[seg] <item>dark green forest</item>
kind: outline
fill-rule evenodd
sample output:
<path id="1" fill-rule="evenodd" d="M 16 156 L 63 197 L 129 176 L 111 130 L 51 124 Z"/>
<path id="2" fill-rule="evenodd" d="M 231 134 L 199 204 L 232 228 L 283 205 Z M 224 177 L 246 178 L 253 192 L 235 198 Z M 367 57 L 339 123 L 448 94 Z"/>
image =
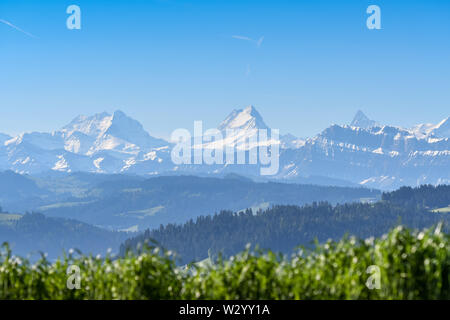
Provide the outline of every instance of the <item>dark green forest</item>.
<path id="1" fill-rule="evenodd" d="M 442 221 L 444 230 L 448 232 L 450 214 L 430 212 L 430 207 L 440 206 L 450 203 L 449 186 L 424 186 L 412 190 L 412 192 L 397 191 L 383 194 L 383 200 L 376 203 L 357 203 L 332 205 L 326 202 L 314 203 L 300 207 L 278 205 L 264 211 L 254 212 L 250 209 L 240 213 L 229 211 L 223 211 L 212 216 L 202 216 L 183 224 L 171 224 L 152 230 L 147 230 L 143 234 L 128 240 L 121 246 L 121 254 L 128 250 L 137 248 L 139 244 L 154 241 L 165 248 L 178 252 L 181 264 L 202 260 L 210 256 L 215 257 L 220 253 L 227 257 L 242 251 L 248 243 L 277 252 L 289 253 L 299 245 L 311 246 L 313 239 L 323 243 L 329 239 L 336 240 L 347 234 L 363 238 L 378 237 L 400 224 L 410 228 L 419 229 L 435 225 Z"/>
<path id="2" fill-rule="evenodd" d="M 382 194 L 382 200 L 407 208 L 440 208 L 450 206 L 450 185 L 440 185 L 436 186 L 428 185 L 423 185 L 415 188 L 404 186 L 392 192 L 386 192 Z"/>

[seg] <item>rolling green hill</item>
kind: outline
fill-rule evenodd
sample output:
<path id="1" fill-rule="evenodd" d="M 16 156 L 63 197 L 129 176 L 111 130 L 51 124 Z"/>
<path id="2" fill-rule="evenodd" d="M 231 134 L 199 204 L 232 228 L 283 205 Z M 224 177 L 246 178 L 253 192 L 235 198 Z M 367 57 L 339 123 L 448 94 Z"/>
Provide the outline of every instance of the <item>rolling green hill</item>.
<path id="1" fill-rule="evenodd" d="M 38 252 L 42 252 L 47 253 L 50 259 L 54 259 L 70 249 L 78 249 L 87 254 L 105 254 L 110 247 L 115 252 L 117 252 L 119 244 L 129 236 L 125 233 L 113 232 L 96 227 L 74 220 L 58 218 L 50 218 L 38 213 L 21 215 L 0 213 L 0 243 L 8 242 L 16 254 L 24 255 L 33 254 L 36 259 L 39 255 Z"/>
<path id="2" fill-rule="evenodd" d="M 71 197 L 66 200 L 40 206 L 37 210 L 49 216 L 58 217 L 73 218 L 92 224 L 114 229 L 125 229 L 136 226 L 141 230 L 157 227 L 162 224 L 175 223 L 181 223 L 202 215 L 206 215 L 223 210 L 230 210 L 237 211 L 252 207 L 264 209 L 277 204 L 284 204 L 301 205 L 315 201 L 327 201 L 334 204 L 339 203 L 367 201 L 367 199 L 376 200 L 381 196 L 379 191 L 362 188 L 334 187 L 272 183 L 257 183 L 250 180 L 234 179 L 205 178 L 189 176 L 167 176 L 148 179 L 143 181 L 131 180 L 126 177 L 110 182 L 103 182 L 88 190 L 82 198 Z"/>
<path id="3" fill-rule="evenodd" d="M 224 211 L 213 216 L 203 216 L 182 224 L 171 224 L 148 230 L 142 234 L 128 240 L 122 246 L 121 251 L 122 255 L 129 249 L 135 250 L 140 244 L 154 240 L 162 246 L 178 253 L 181 259 L 180 264 L 203 260 L 211 254 L 216 256 L 220 253 L 227 257 L 242 251 L 248 243 L 263 248 L 290 254 L 297 245 L 310 246 L 313 240 L 324 242 L 328 239 L 339 239 L 348 233 L 363 238 L 380 236 L 399 224 L 412 228 L 419 229 L 432 226 L 442 222 L 444 230 L 448 232 L 450 225 L 450 216 L 446 210 L 430 211 L 430 204 L 440 205 L 447 202 L 450 195 L 448 186 L 422 186 L 407 191 L 405 196 L 403 190 L 382 195 L 385 200 L 374 203 L 352 203 L 333 206 L 328 203 L 315 203 L 303 206 L 275 206 L 264 211 L 247 210 L 242 212 Z"/>

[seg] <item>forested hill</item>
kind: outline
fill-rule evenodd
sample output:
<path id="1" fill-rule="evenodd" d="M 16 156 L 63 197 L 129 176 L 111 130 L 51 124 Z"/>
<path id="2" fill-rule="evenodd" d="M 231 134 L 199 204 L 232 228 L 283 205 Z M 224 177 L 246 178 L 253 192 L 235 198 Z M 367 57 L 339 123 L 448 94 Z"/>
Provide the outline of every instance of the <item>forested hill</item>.
<path id="1" fill-rule="evenodd" d="M 392 192 L 382 193 L 382 200 L 406 207 L 421 207 L 434 209 L 448 207 L 450 204 L 450 185 L 440 185 L 436 186 L 430 185 L 423 185 L 417 188 L 403 187 Z"/>
<path id="2" fill-rule="evenodd" d="M 122 254 L 129 249 L 135 249 L 139 243 L 143 243 L 152 239 L 167 249 L 173 250 L 179 254 L 182 263 L 202 260 L 208 257 L 208 252 L 216 256 L 220 251 L 227 257 L 243 250 L 248 243 L 258 245 L 262 248 L 287 253 L 291 252 L 297 245 L 309 245 L 315 238 L 320 242 L 330 239 L 338 239 L 347 234 L 365 238 L 373 236 L 380 236 L 396 225 L 400 224 L 412 228 L 421 228 L 433 226 L 442 221 L 444 229 L 448 231 L 450 217 L 448 213 L 431 212 L 428 208 L 417 206 L 413 208 L 399 205 L 401 201 L 391 202 L 386 200 L 371 204 L 355 203 L 332 206 L 328 203 L 315 203 L 301 207 L 295 206 L 276 206 L 265 211 L 261 211 L 255 214 L 250 209 L 243 213 L 234 213 L 230 211 L 224 211 L 213 216 L 203 216 L 182 225 L 169 224 L 154 230 L 147 230 L 144 234 L 126 241 L 121 247 Z M 439 188 L 434 191 L 440 193 L 444 188 Z M 422 188 L 414 191 L 426 190 L 431 191 L 427 188 Z"/>
<path id="3" fill-rule="evenodd" d="M 128 235 L 124 233 L 109 231 L 74 220 L 58 218 L 48 218 L 41 214 L 36 213 L 21 215 L 0 213 L 0 245 L 4 242 L 8 242 L 13 250 L 14 254 L 23 255 L 34 254 L 35 259 L 39 257 L 39 252 L 47 253 L 50 260 L 62 255 L 70 249 L 78 249 L 86 254 L 105 254 L 110 247 L 115 252 L 119 247 L 121 242 L 125 240 Z"/>
<path id="4" fill-rule="evenodd" d="M 291 205 L 301 205 L 318 201 L 327 201 L 331 203 L 341 203 L 379 199 L 381 195 L 380 191 L 364 188 L 337 187 L 275 183 L 259 183 L 239 178 L 217 178 L 186 176 L 164 176 L 151 178 L 141 181 L 123 175 L 122 179 L 100 183 L 86 192 L 83 197 L 69 198 L 62 202 L 55 203 L 35 209 L 49 216 L 58 217 L 70 217 L 90 224 L 117 229 L 127 229 L 134 226 L 138 226 L 140 231 L 149 228 L 157 228 L 160 224 L 177 223 L 182 223 L 202 215 L 207 215 L 224 210 L 240 211 L 250 207 L 266 209 L 272 205 L 282 204 Z"/>

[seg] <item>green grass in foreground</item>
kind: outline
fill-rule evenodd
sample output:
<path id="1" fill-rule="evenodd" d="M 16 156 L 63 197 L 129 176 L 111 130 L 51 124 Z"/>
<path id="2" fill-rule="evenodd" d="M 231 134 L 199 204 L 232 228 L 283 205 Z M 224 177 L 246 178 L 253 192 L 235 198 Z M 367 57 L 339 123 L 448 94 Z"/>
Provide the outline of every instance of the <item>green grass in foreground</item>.
<path id="1" fill-rule="evenodd" d="M 440 227 L 419 232 L 398 227 L 380 239 L 357 240 L 353 238 L 346 238 L 338 242 L 328 242 L 311 251 L 301 250 L 289 258 L 272 253 L 255 253 L 248 250 L 227 260 L 221 260 L 212 265 L 193 266 L 187 271 L 177 267 L 171 254 L 167 252 L 162 254 L 156 249 L 149 249 L 139 255 L 130 254 L 125 258 L 121 259 L 68 256 L 52 264 L 44 258 L 34 264 L 13 256 L 5 243 L 0 257 L 0 299 L 450 299 L 449 279 L 450 275 L 449 235 L 440 232 Z M 68 277 L 67 270 L 72 264 L 80 267 L 81 290 L 71 290 L 67 288 Z M 380 269 L 380 289 L 367 289 L 366 283 L 371 274 L 366 271 L 372 264 Z"/>

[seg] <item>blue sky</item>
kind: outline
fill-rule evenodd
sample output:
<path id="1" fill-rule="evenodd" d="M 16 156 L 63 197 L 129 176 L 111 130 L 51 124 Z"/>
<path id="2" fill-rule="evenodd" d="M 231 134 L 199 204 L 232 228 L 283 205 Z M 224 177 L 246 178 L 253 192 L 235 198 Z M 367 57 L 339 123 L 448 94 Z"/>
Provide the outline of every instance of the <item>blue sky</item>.
<path id="1" fill-rule="evenodd" d="M 108 1 L 45 1 L 1 0 L 0 5 L 0 18 L 37 37 L 32 37 L 0 22 L 0 132 L 14 134 L 26 131 L 49 131 L 59 129 L 77 115 L 120 109 L 140 121 L 151 134 L 166 137 L 175 128 L 192 128 L 194 120 L 203 120 L 206 127 L 215 127 L 232 109 L 254 104 L 269 126 L 300 136 L 312 136 L 332 123 L 349 123 L 357 109 L 362 109 L 369 117 L 384 123 L 406 126 L 421 122 L 436 122 L 449 115 L 450 89 L 450 1 L 379 1 L 282 1 L 247 0 L 207 1 L 148 0 Z M 366 25 L 366 9 L 371 3 L 381 7 L 382 30 L 367 30 Z M 73 3 L 81 7 L 82 30 L 66 29 L 66 8 Z M 264 38 L 261 45 L 234 37 Z"/>

